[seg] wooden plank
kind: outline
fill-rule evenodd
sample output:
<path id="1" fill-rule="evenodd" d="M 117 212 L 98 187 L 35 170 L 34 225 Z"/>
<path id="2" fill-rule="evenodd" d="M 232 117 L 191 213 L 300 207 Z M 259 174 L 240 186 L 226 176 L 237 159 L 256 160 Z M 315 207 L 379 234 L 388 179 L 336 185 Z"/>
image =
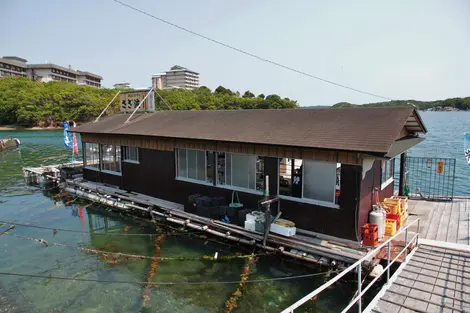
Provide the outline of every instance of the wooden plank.
<path id="1" fill-rule="evenodd" d="M 450 209 L 447 202 L 446 203 L 438 202 L 438 206 L 437 208 L 438 210 L 442 210 L 442 214 L 440 219 L 437 225 L 437 231 L 436 236 L 433 240 L 442 241 L 446 241 L 447 233 L 447 229 L 449 225 L 450 215 Z"/>
<path id="2" fill-rule="evenodd" d="M 455 200 L 451 202 L 450 201 L 449 207 L 450 205 L 450 216 L 447 229 L 447 233 L 446 240 L 444 241 L 455 243 L 457 242 L 459 223 L 459 213 L 460 209 L 459 208 L 461 200 Z"/>
<path id="3" fill-rule="evenodd" d="M 470 245 L 470 234 L 469 230 L 470 226 L 469 219 L 470 221 L 470 214 L 466 211 L 466 207 L 467 200 L 460 200 L 459 211 L 459 219 L 457 235 L 457 243 Z"/>

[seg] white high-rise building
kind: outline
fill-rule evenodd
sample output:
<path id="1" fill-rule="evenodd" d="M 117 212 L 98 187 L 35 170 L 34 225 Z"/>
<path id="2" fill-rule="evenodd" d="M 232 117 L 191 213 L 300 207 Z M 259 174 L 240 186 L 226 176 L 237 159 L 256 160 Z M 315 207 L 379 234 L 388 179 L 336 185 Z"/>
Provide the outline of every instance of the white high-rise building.
<path id="1" fill-rule="evenodd" d="M 64 67 L 47 62 L 43 64 L 27 64 L 27 60 L 16 56 L 6 56 L 0 59 L 0 77 L 18 76 L 27 77 L 32 80 L 44 82 L 57 81 L 64 81 L 81 85 L 96 87 L 101 87 L 101 81 L 103 78 L 99 75 L 84 71 L 74 69 L 69 65 L 68 67 Z"/>
<path id="2" fill-rule="evenodd" d="M 193 89 L 199 88 L 200 84 L 199 79 L 199 73 L 190 70 L 181 66 L 175 65 L 170 70 L 163 73 L 160 73 L 152 76 L 152 87 L 156 89 L 163 89 L 180 88 L 192 90 Z"/>

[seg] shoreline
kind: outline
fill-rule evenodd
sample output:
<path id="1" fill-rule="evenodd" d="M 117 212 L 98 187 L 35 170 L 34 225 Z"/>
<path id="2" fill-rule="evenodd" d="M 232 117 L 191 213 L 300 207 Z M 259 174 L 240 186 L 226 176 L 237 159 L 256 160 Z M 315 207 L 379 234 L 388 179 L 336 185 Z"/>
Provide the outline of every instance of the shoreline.
<path id="1" fill-rule="evenodd" d="M 31 127 L 27 127 L 12 125 L 0 125 L 0 131 L 14 131 L 33 130 L 57 130 L 62 129 L 64 128 L 60 126 L 54 127 L 36 127 L 38 126 Z"/>

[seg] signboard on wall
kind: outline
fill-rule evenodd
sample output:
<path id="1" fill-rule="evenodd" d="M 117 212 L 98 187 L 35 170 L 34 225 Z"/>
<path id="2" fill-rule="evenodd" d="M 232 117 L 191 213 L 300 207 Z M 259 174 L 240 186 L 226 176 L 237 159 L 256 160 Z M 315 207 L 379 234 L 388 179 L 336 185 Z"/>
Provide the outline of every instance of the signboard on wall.
<path id="1" fill-rule="evenodd" d="M 137 111 L 138 112 L 155 112 L 155 102 L 154 93 L 153 89 L 149 94 L 150 88 L 146 90 L 141 90 L 126 92 L 122 92 L 120 95 L 120 110 L 122 113 L 133 112 L 139 105 L 139 104 L 146 96 L 149 93 L 147 97 Z"/>
<path id="2" fill-rule="evenodd" d="M 437 164 L 437 173 L 439 174 L 443 174 L 444 170 L 444 162 L 442 161 L 438 161 Z"/>

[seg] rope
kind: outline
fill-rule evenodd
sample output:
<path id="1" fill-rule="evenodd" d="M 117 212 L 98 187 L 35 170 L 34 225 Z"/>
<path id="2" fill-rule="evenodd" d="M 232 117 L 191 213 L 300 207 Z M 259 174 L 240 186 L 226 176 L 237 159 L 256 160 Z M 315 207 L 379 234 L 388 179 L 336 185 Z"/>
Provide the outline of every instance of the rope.
<path id="1" fill-rule="evenodd" d="M 13 276 L 25 277 L 34 278 L 42 278 L 52 280 L 52 279 L 72 281 L 92 282 L 101 283 L 112 283 L 127 284 L 150 285 L 209 285 L 232 284 L 239 284 L 241 281 L 207 281 L 185 282 L 141 282 L 121 280 L 106 280 L 94 279 L 78 278 L 58 276 L 52 276 L 18 273 L 4 272 L 0 272 L 0 275 Z M 322 272 L 320 273 L 307 274 L 301 275 L 280 277 L 274 278 L 261 279 L 247 280 L 243 283 L 261 283 L 275 281 L 279 281 L 297 279 L 306 278 L 324 275 L 329 272 Z"/>
<path id="2" fill-rule="evenodd" d="M 16 226 L 26 227 L 33 228 L 49 230 L 57 231 L 70 232 L 78 233 L 95 235 L 116 236 L 155 236 L 160 234 L 154 233 L 136 233 L 132 234 L 110 233 L 97 233 L 86 231 L 80 230 L 66 229 L 56 228 L 41 226 L 31 225 L 18 223 L 2 221 L 0 219 L 0 223 L 9 224 L 13 224 Z M 203 231 L 199 232 L 186 232 L 174 233 L 164 234 L 169 236 L 182 235 L 188 235 L 200 233 L 206 233 Z M 85 208 L 91 204 L 88 205 L 84 207 Z"/>
<path id="3" fill-rule="evenodd" d="M 9 234 L 14 236 L 20 238 L 37 242 L 43 244 L 47 247 L 50 245 L 54 246 L 70 248 L 70 249 L 79 250 L 92 254 L 100 254 L 104 256 L 104 257 L 113 256 L 116 258 L 141 259 L 157 260 L 168 261 L 172 260 L 177 261 L 188 261 L 205 260 L 222 261 L 236 259 L 243 259 L 250 258 L 254 254 L 244 255 L 220 256 L 221 257 L 208 256 L 206 255 L 198 257 L 156 257 L 141 255 L 129 254 L 117 252 L 111 252 L 100 250 L 78 247 L 57 243 L 45 241 L 44 239 L 40 239 L 22 235 L 9 233 Z M 270 255 L 273 253 L 261 253 L 253 256 L 259 256 Z"/>

